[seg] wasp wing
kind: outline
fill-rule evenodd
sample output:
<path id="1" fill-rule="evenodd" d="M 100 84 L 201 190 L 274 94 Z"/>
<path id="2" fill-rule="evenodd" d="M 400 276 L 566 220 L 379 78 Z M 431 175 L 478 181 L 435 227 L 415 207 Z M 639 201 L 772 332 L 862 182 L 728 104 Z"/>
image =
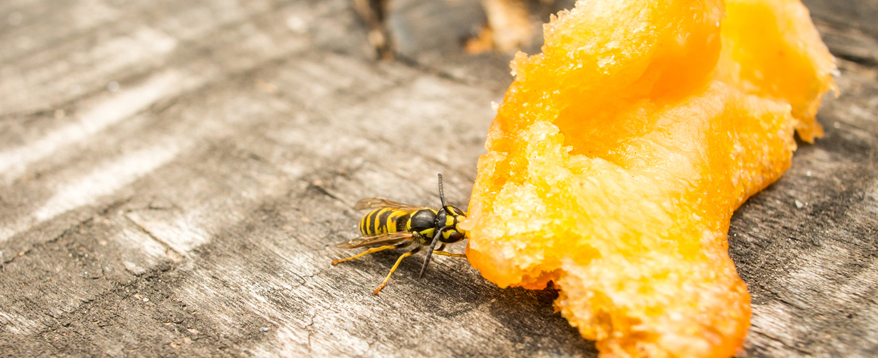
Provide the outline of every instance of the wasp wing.
<path id="1" fill-rule="evenodd" d="M 413 236 L 411 232 L 397 232 L 395 233 L 388 233 L 374 236 L 360 237 L 341 243 L 335 244 L 335 247 L 345 249 L 350 249 L 368 246 L 386 245 L 390 245 L 402 242 L 402 241 L 411 240 Z"/>
<path id="2" fill-rule="evenodd" d="M 365 198 L 358 201 L 354 206 L 354 210 L 374 209 L 381 208 L 389 208 L 401 210 L 409 212 L 413 212 L 426 208 L 424 207 L 414 206 L 391 201 L 389 200 L 378 198 Z"/>

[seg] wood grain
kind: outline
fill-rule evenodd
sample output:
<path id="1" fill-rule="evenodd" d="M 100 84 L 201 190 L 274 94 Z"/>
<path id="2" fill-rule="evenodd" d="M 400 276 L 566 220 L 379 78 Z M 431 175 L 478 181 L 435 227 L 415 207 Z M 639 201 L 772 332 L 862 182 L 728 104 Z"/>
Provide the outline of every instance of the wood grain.
<path id="1" fill-rule="evenodd" d="M 0 180 L 0 356 L 437 356 L 595 357 L 596 349 L 552 310 L 553 291 L 502 290 L 481 278 L 464 260 L 438 256 L 423 280 L 416 279 L 420 259 L 405 260 L 379 297 L 371 294 L 397 257 L 390 251 L 332 267 L 329 261 L 351 254 L 330 245 L 355 236 L 358 213 L 349 208 L 359 197 L 379 196 L 423 206 L 438 203 L 435 174 L 442 171 L 450 203 L 465 206 L 492 113 L 490 101 L 500 101 L 509 81 L 508 54 L 466 55 L 459 47 L 459 32 L 439 32 L 442 26 L 483 17 L 455 17 L 452 11 L 414 22 L 436 3 L 405 1 L 387 12 L 388 34 L 400 45 L 396 61 L 378 62 L 351 2 L 197 0 L 169 2 L 87 0 L 75 2 L 12 0 L 0 4 Z M 776 183 L 744 205 L 732 220 L 730 252 L 753 296 L 753 324 L 742 357 L 818 356 L 868 357 L 878 354 L 878 205 L 878 47 L 872 26 L 877 2 L 812 2 L 812 13 L 841 67 L 839 99 L 827 99 L 818 117 L 828 134 L 814 145 L 801 143 L 790 170 Z M 427 42 L 420 37 L 450 33 Z M 460 9 L 479 2 L 455 2 Z"/>

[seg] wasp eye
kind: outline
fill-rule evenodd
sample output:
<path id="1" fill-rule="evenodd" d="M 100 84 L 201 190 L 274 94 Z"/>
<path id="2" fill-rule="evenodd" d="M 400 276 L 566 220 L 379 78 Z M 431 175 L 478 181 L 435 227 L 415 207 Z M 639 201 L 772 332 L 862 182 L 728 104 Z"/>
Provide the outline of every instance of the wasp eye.
<path id="1" fill-rule="evenodd" d="M 464 212 L 460 209 L 456 207 L 449 207 L 451 214 L 455 216 L 466 217 Z"/>

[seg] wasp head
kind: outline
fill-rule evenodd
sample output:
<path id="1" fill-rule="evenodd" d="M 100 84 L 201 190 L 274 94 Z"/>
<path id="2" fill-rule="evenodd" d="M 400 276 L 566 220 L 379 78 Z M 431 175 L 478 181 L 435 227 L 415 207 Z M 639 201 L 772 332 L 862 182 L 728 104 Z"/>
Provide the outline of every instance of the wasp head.
<path id="1" fill-rule="evenodd" d="M 460 241 L 465 238 L 465 231 L 460 228 L 460 224 L 466 219 L 466 213 L 458 208 L 451 206 L 445 206 L 437 213 L 436 220 L 436 227 L 439 228 L 445 227 L 446 228 L 439 239 L 442 243 L 452 243 Z"/>

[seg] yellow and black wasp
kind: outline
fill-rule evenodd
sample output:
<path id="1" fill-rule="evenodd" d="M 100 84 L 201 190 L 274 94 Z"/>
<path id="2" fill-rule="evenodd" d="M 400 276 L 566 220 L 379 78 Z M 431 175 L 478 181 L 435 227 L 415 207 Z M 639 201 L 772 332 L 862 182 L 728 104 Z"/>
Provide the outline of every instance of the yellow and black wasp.
<path id="1" fill-rule="evenodd" d="M 443 251 L 446 244 L 460 241 L 465 238 L 465 231 L 460 228 L 460 223 L 466 219 L 466 213 L 458 208 L 446 205 L 442 184 L 442 175 L 438 174 L 439 191 L 442 207 L 438 210 L 425 207 L 412 206 L 378 198 L 367 198 L 360 200 L 353 208 L 357 210 L 373 209 L 360 220 L 359 227 L 362 236 L 336 245 L 336 247 L 346 249 L 369 247 L 365 252 L 346 258 L 333 261 L 333 265 L 358 258 L 375 252 L 391 249 L 414 247 L 400 256 L 380 286 L 372 292 L 376 295 L 386 285 L 390 277 L 400 264 L 403 259 L 416 253 L 429 243 L 429 250 L 420 272 L 419 277 L 425 272 L 433 253 L 446 256 L 465 257 L 465 254 L 456 254 Z M 434 250 L 438 242 L 442 242 L 438 249 Z"/>

